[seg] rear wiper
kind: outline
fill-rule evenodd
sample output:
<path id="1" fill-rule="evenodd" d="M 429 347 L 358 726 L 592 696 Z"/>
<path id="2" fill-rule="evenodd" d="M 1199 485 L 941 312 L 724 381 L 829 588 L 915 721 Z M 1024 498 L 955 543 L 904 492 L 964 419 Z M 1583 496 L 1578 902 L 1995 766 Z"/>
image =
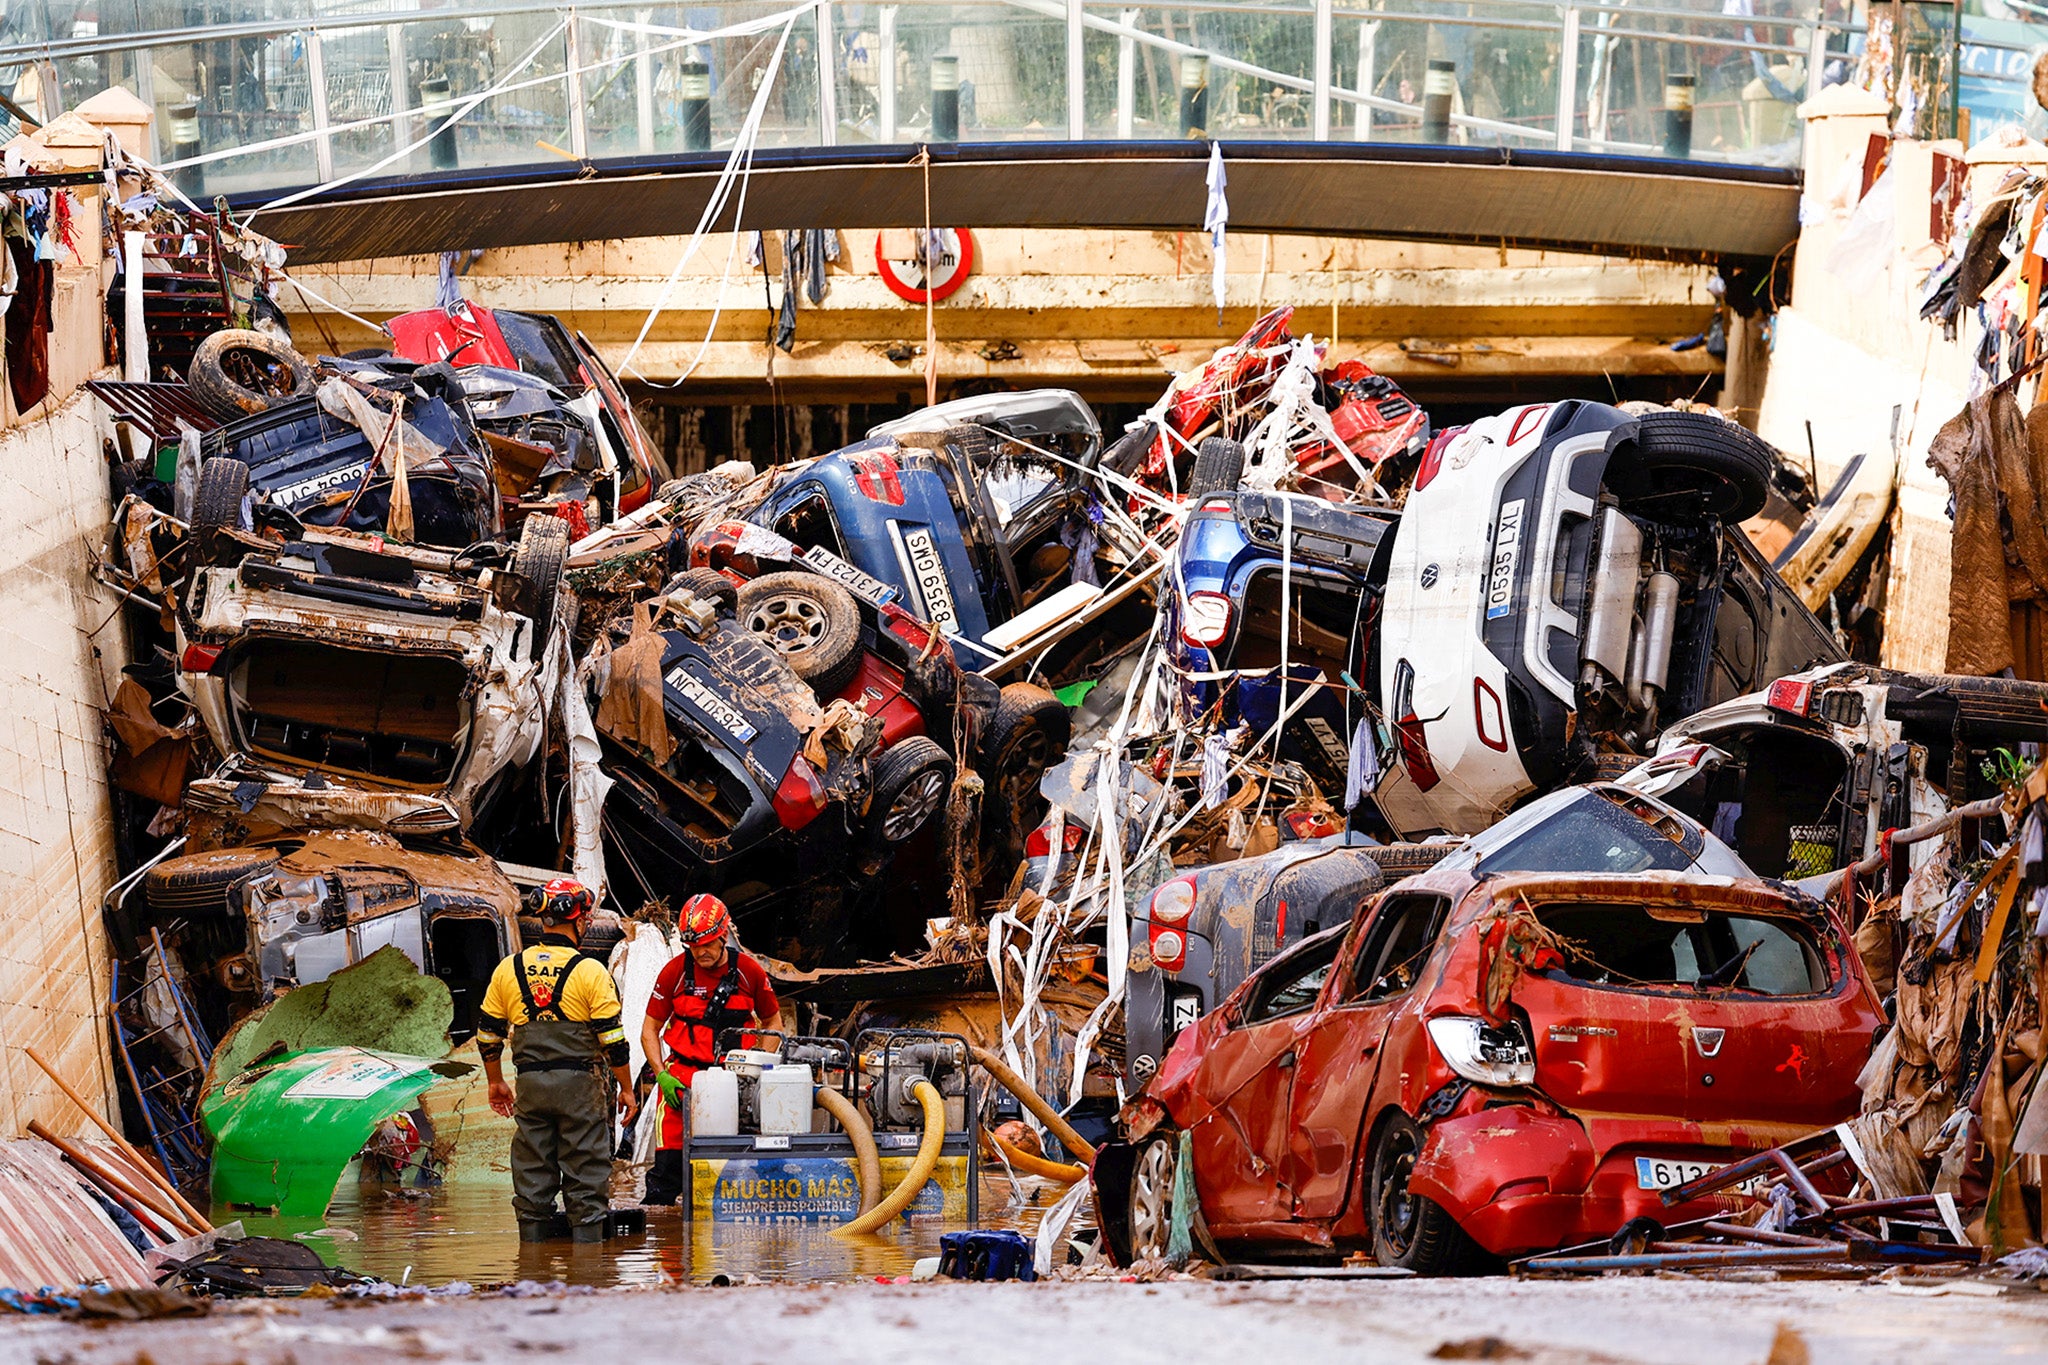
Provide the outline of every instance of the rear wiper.
<path id="1" fill-rule="evenodd" d="M 1716 989 L 1731 986 L 1740 975 L 1750 957 L 1762 943 L 1753 943 L 1740 954 L 1713 971 L 1696 979 L 1693 984 L 1696 990 Z"/>

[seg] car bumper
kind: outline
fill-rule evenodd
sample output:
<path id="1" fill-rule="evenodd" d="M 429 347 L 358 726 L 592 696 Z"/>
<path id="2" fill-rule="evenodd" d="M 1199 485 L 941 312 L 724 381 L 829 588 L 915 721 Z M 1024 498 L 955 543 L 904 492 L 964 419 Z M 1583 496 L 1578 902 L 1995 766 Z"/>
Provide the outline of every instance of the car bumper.
<path id="1" fill-rule="evenodd" d="M 1509 1257 L 1607 1238 L 1631 1219 L 1645 1216 L 1664 1224 L 1737 1211 L 1749 1202 L 1741 1195 L 1723 1195 L 1667 1206 L 1658 1191 L 1638 1189 L 1635 1160 L 1640 1155 L 1724 1165 L 1753 1154 L 1750 1150 L 1673 1142 L 1670 1126 L 1651 1121 L 1632 1132 L 1629 1125 L 1603 1125 L 1602 1148 L 1575 1117 L 1526 1108 L 1497 1108 L 1446 1119 L 1434 1124 L 1410 1180 L 1410 1189 L 1439 1203 L 1474 1241 L 1494 1256 Z"/>

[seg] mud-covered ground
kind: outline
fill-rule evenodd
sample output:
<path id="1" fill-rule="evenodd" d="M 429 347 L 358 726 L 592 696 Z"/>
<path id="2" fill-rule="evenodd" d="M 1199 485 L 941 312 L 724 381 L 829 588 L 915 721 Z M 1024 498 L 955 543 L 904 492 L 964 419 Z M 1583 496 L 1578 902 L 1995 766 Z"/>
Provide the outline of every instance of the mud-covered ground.
<path id="1" fill-rule="evenodd" d="M 1947 1290 L 1937 1298 L 1884 1285 L 1798 1282 L 1734 1284 L 1639 1278 L 1601 1282 L 1521 1283 L 1503 1279 L 1440 1282 L 1078 1283 L 1028 1285 L 776 1285 L 364 1303 L 329 1301 L 232 1305 L 204 1319 L 92 1327 L 44 1319 L 12 1319 L 0 1328 L 0 1365 L 233 1365 L 239 1362 L 612 1360 L 684 1358 L 742 1365 L 835 1365 L 839 1362 L 965 1361 L 972 1365 L 1089 1365 L 1093 1362 L 1242 1365 L 1330 1361 L 1399 1362 L 1453 1359 L 1723 1365 L 1834 1365 L 1838 1362 L 2048 1361 L 2048 1293 Z"/>

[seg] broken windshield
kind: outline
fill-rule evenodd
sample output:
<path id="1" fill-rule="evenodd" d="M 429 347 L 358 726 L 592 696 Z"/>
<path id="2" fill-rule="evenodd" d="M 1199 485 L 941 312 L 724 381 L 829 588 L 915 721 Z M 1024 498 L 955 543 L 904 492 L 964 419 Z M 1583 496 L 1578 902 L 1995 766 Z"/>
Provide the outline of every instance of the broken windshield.
<path id="1" fill-rule="evenodd" d="M 1601 797 L 1588 794 L 1564 807 L 1532 821 L 1495 848 L 1481 847 L 1482 840 L 1475 840 L 1471 850 L 1486 872 L 1576 872 L 1624 874 L 1656 870 L 1682 871 L 1694 865 L 1685 847 L 1628 811 Z M 1506 831 L 1506 822 L 1495 833 Z"/>
<path id="2" fill-rule="evenodd" d="M 1700 991 L 1728 990 L 1775 997 L 1821 993 L 1830 985 L 1826 964 L 1811 936 L 1795 921 L 1668 906 L 1560 904 L 1536 907 L 1537 920 L 1560 939 L 1569 978 L 1594 985 L 1685 987 Z"/>

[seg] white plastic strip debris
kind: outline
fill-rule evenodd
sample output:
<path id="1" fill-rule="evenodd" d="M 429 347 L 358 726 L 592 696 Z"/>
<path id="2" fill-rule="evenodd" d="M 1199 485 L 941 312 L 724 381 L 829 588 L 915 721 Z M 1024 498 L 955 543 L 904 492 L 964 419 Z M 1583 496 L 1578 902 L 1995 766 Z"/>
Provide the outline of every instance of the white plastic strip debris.
<path id="1" fill-rule="evenodd" d="M 569 815 L 572 837 L 572 873 L 602 902 L 607 888 L 606 869 L 601 838 L 602 810 L 613 781 L 600 767 L 601 748 L 587 701 L 588 676 L 596 660 L 587 660 L 580 666 L 567 660 L 569 630 L 558 620 L 549 649 L 563 657 L 559 673 L 558 713 L 566 743 L 570 800 Z"/>
<path id="2" fill-rule="evenodd" d="M 776 16 L 783 24 L 775 49 L 762 73 L 751 106 L 698 221 L 618 369 L 621 375 L 631 373 L 644 380 L 632 364 L 659 316 L 664 310 L 682 274 L 738 186 L 738 198 L 727 258 L 712 316 L 700 347 L 682 376 L 664 387 L 679 385 L 696 369 L 707 352 L 716 329 L 734 267 L 754 153 L 768 101 L 782 73 L 783 61 L 796 20 L 816 9 L 823 0 L 814 0 Z"/>
<path id="3" fill-rule="evenodd" d="M 1042 1218 L 1038 1229 L 1034 1251 L 1034 1270 L 1040 1276 L 1049 1275 L 1055 1263 L 1064 1263 L 1063 1258 L 1057 1258 L 1058 1249 L 1082 1204 L 1091 1195 L 1091 1181 L 1081 1180 L 1074 1183 Z"/>

